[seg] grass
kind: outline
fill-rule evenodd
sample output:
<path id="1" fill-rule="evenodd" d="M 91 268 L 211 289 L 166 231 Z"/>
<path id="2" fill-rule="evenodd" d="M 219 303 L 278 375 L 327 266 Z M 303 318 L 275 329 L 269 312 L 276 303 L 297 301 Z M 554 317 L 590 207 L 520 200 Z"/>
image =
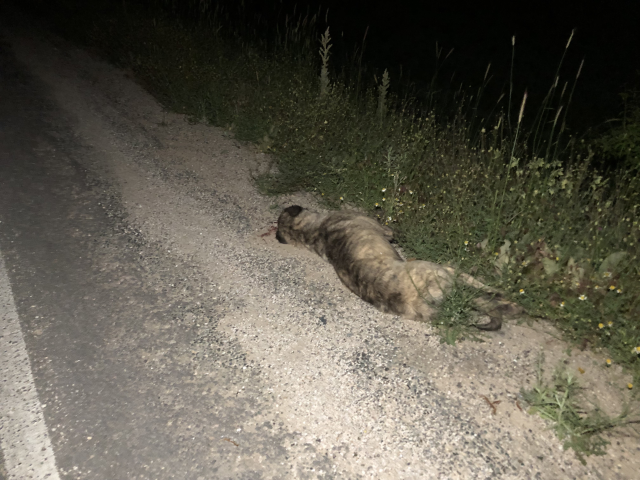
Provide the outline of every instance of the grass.
<path id="1" fill-rule="evenodd" d="M 637 172 L 640 168 L 640 91 L 636 89 L 629 89 L 621 94 L 621 98 L 624 106 L 621 118 L 617 119 L 611 119 L 609 122 L 612 126 L 611 130 L 605 133 L 595 141 L 595 144 L 606 157 L 611 158 L 621 163 L 622 167 Z"/>
<path id="2" fill-rule="evenodd" d="M 547 421 L 551 422 L 558 437 L 563 440 L 565 449 L 572 448 L 581 462 L 586 465 L 585 456 L 594 455 L 603 455 L 609 442 L 603 437 L 604 433 L 617 427 L 638 423 L 637 415 L 632 415 L 629 406 L 624 407 L 622 413 L 614 417 L 605 414 L 601 408 L 595 402 L 587 402 L 581 397 L 583 392 L 575 376 L 560 368 L 556 369 L 550 381 L 545 381 L 543 375 L 544 357 L 541 353 L 538 363 L 538 370 L 537 381 L 533 388 L 521 391 L 523 398 L 530 405 L 529 414 L 537 414 Z M 586 412 L 583 406 L 586 402 L 594 406 Z"/>
<path id="3" fill-rule="evenodd" d="M 478 292 L 474 289 L 465 285 L 460 282 L 456 282 L 441 304 L 438 307 L 438 313 L 433 323 L 436 328 L 439 332 L 442 342 L 452 346 L 458 341 L 464 339 L 475 341 L 482 341 L 482 337 L 484 333 L 478 331 L 475 327 L 478 319 L 471 302 L 474 298 L 478 296 Z"/>
<path id="4" fill-rule="evenodd" d="M 622 125 L 595 143 L 578 138 L 570 129 L 568 113 L 580 71 L 566 73 L 563 59 L 570 54 L 571 36 L 557 65 L 555 78 L 539 106 L 531 105 L 523 88 L 510 82 L 506 93 L 493 101 L 482 96 L 490 80 L 489 69 L 474 92 L 449 87 L 450 97 L 442 98 L 436 74 L 422 104 L 397 87 L 388 72 L 370 72 L 362 62 L 362 45 L 341 68 L 335 68 L 330 30 L 321 11 L 270 18 L 249 10 L 248 4 L 195 2 L 148 1 L 146 10 L 131 2 L 33 1 L 65 35 L 100 50 L 110 61 L 130 69 L 167 109 L 187 114 L 192 121 L 220 126 L 271 154 L 277 167 L 255 181 L 263 193 L 275 195 L 300 190 L 316 192 L 326 205 L 338 209 L 343 202 L 355 205 L 391 227 L 408 256 L 457 266 L 501 290 L 524 306 L 529 314 L 548 318 L 563 332 L 567 341 L 605 351 L 611 362 L 623 365 L 640 385 L 640 254 L 639 181 L 637 174 L 637 108 L 632 106 Z M 560 376 L 552 390 L 541 386 L 530 399 L 536 410 L 561 425 L 576 422 L 572 379 Z M 441 309 L 445 341 L 454 342 L 468 322 L 466 293 L 454 293 Z M 603 170 L 603 154 L 627 155 L 616 170 Z M 548 405 L 561 402 L 570 408 L 551 414 Z M 571 445 L 578 437 L 575 428 L 564 433 Z M 598 452 L 598 439 L 582 450 Z"/>

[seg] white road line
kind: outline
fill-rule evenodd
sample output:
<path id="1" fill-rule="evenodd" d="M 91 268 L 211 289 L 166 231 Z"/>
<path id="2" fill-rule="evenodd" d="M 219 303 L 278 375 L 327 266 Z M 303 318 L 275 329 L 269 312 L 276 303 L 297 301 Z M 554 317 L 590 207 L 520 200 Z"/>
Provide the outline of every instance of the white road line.
<path id="1" fill-rule="evenodd" d="M 10 480 L 59 480 L 53 451 L 31 371 L 30 364 L 4 262 L 0 251 L 0 445 L 4 454 L 5 466 Z"/>

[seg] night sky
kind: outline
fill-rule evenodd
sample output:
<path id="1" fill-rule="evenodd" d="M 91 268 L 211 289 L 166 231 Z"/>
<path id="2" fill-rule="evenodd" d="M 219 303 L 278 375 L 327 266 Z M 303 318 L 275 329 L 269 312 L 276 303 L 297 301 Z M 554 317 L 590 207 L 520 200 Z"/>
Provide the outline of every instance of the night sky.
<path id="1" fill-rule="evenodd" d="M 538 99 L 548 91 L 556 68 L 572 29 L 576 29 L 561 75 L 561 80 L 572 80 L 583 57 L 585 61 L 572 106 L 573 121 L 583 127 L 595 125 L 618 113 L 620 106 L 619 94 L 624 85 L 640 84 L 640 0 L 584 1 L 529 1 L 515 0 L 510 2 L 478 1 L 345 0 L 313 1 L 308 2 L 314 12 L 321 3 L 323 9 L 329 7 L 328 21 L 334 38 L 343 37 L 347 46 L 359 45 L 368 25 L 365 59 L 377 68 L 389 67 L 392 71 L 402 65 L 404 73 L 410 72 L 411 78 L 418 81 L 430 81 L 435 65 L 435 42 L 439 42 L 445 54 L 452 48 L 456 49 L 444 64 L 441 78 L 449 80 L 453 74 L 455 88 L 461 84 L 478 86 L 482 81 L 488 62 L 492 63 L 494 95 L 508 82 L 511 53 L 511 36 L 516 35 L 514 79 L 519 102 L 524 89 L 528 88 L 533 100 Z"/>

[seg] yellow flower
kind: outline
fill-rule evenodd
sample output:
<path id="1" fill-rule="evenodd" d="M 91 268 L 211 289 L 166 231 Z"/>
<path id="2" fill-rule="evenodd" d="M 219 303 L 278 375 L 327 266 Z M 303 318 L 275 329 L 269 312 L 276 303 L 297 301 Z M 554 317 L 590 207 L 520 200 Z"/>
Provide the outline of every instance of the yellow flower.
<path id="1" fill-rule="evenodd" d="M 628 389 L 632 389 L 633 388 L 633 384 L 632 383 L 628 383 L 627 386 Z"/>
<path id="2" fill-rule="evenodd" d="M 467 240 L 465 240 L 464 243 L 465 246 L 469 244 L 469 241 Z"/>
<path id="3" fill-rule="evenodd" d="M 383 197 L 382 200 L 383 202 L 386 201 L 386 198 Z"/>
<path id="4" fill-rule="evenodd" d="M 565 304 L 565 303 L 563 300 L 560 304 L 560 308 L 564 308 Z"/>
<path id="5" fill-rule="evenodd" d="M 615 291 L 619 294 L 622 293 L 622 289 L 620 288 Z"/>
<path id="6" fill-rule="evenodd" d="M 598 326 L 599 330 L 600 329 L 604 328 L 604 324 L 603 323 L 599 323 Z"/>
<path id="7" fill-rule="evenodd" d="M 342 196 L 340 197 L 340 201 L 343 201 L 344 200 Z"/>
<path id="8" fill-rule="evenodd" d="M 381 190 L 383 193 L 386 192 L 387 189 L 386 188 L 382 188 L 382 190 Z"/>
<path id="9" fill-rule="evenodd" d="M 611 272 L 604 272 L 603 276 L 606 278 L 612 277 L 611 276 Z"/>
<path id="10" fill-rule="evenodd" d="M 640 346 L 638 346 L 634 348 L 635 353 L 636 353 L 640 355 Z"/>
<path id="11" fill-rule="evenodd" d="M 613 285 L 612 284 L 609 288 L 610 291 L 615 290 L 616 287 Z"/>
<path id="12" fill-rule="evenodd" d="M 614 322 L 610 321 L 606 324 L 610 327 L 614 324 L 612 323 Z"/>
<path id="13" fill-rule="evenodd" d="M 611 365 L 612 362 L 611 359 L 606 359 L 606 363 L 608 366 Z"/>
<path id="14" fill-rule="evenodd" d="M 379 203 L 377 201 L 375 204 L 375 207 L 379 207 Z"/>
<path id="15" fill-rule="evenodd" d="M 578 300 L 585 301 L 587 298 L 587 296 L 583 294 L 578 297 L 580 299 Z"/>
<path id="16" fill-rule="evenodd" d="M 520 289 L 519 291 L 520 295 L 522 295 L 526 292 L 525 291 L 524 289 Z"/>

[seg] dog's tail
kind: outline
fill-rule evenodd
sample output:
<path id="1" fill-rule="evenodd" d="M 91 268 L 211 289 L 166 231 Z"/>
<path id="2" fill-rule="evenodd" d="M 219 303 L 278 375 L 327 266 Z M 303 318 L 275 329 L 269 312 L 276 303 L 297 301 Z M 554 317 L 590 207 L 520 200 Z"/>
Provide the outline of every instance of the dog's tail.
<path id="1" fill-rule="evenodd" d="M 501 329 L 503 316 L 515 316 L 523 313 L 524 309 L 515 303 L 508 300 L 498 291 L 480 282 L 468 274 L 461 273 L 458 277 L 462 282 L 483 292 L 483 294 L 472 301 L 476 309 L 480 312 L 489 316 L 490 322 L 483 324 L 477 324 L 476 328 L 487 331 L 496 331 Z"/>
<path id="2" fill-rule="evenodd" d="M 487 324 L 477 324 L 475 328 L 488 331 L 495 331 L 500 329 L 502 325 L 503 316 L 515 316 L 523 313 L 524 309 L 520 306 L 506 299 L 500 293 L 486 293 L 471 301 L 476 309 L 480 312 L 489 316 L 490 320 Z"/>

